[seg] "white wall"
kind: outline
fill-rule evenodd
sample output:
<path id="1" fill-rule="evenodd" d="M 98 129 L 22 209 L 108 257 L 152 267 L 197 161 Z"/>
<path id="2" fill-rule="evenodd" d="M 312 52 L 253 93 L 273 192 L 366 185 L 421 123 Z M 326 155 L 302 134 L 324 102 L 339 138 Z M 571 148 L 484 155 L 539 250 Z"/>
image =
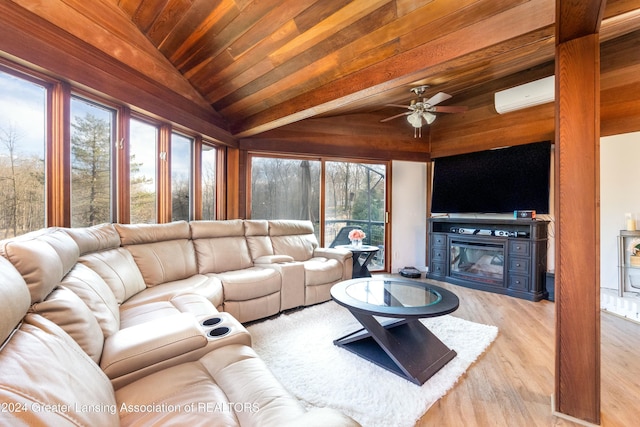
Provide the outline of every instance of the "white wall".
<path id="1" fill-rule="evenodd" d="M 618 281 L 617 238 L 619 231 L 626 228 L 625 213 L 640 213 L 640 132 L 631 133 L 601 138 L 600 147 L 600 193 L 601 207 L 600 211 L 601 223 L 600 237 L 601 241 L 601 288 L 617 289 Z"/>
<path id="2" fill-rule="evenodd" d="M 393 212 L 391 223 L 392 254 L 390 254 L 391 272 L 396 273 L 400 269 L 406 266 L 414 266 L 421 269 L 425 267 L 426 253 L 426 238 L 427 228 L 426 195 L 427 167 L 426 163 L 401 161 L 392 161 L 392 189 L 391 212 Z"/>

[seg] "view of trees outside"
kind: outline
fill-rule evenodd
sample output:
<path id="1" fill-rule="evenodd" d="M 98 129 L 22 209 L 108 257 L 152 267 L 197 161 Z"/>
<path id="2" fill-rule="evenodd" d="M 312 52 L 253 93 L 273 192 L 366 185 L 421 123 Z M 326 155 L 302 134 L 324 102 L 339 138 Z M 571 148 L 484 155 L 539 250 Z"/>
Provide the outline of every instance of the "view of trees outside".
<path id="1" fill-rule="evenodd" d="M 142 121 L 132 119 L 130 123 L 130 194 L 131 202 L 130 223 L 157 223 L 156 197 L 156 158 L 158 135 L 158 128 Z"/>
<path id="2" fill-rule="evenodd" d="M 207 220 L 212 220 L 216 219 L 216 178 L 217 152 L 214 147 L 202 144 L 202 157 L 201 155 L 202 167 L 201 179 L 202 185 L 202 219 Z"/>
<path id="3" fill-rule="evenodd" d="M 191 151 L 193 144 L 193 139 L 177 133 L 172 133 L 171 142 L 171 176 L 172 198 L 172 221 L 183 220 L 188 221 L 190 217 L 191 193 Z"/>
<path id="4" fill-rule="evenodd" d="M 384 233 L 386 172 L 386 165 L 342 162 L 325 162 L 325 210 L 324 214 L 325 230 L 325 246 L 331 245 L 342 227 L 355 226 L 362 228 L 367 235 L 364 243 L 381 247 L 380 255 L 374 260 L 373 268 L 383 268 Z M 319 233 L 320 209 L 320 174 L 322 161 L 260 157 L 252 157 L 251 168 L 251 219 L 303 219 L 312 221 L 317 234 Z M 338 244 L 349 244 L 348 240 Z"/>
<path id="5" fill-rule="evenodd" d="M 320 161 L 258 157 L 253 157 L 251 165 L 251 219 L 299 219 L 310 220 L 314 223 L 317 235 L 320 213 Z"/>
<path id="6" fill-rule="evenodd" d="M 342 162 L 325 162 L 325 240 L 327 247 L 334 241 L 343 227 L 360 227 L 366 234 L 363 244 L 377 246 L 381 249 L 376 255 L 371 264 L 372 269 L 384 269 L 385 225 L 385 205 L 386 165 Z M 340 241 L 336 244 L 348 244 L 348 241 Z"/>
<path id="7" fill-rule="evenodd" d="M 42 228 L 45 224 L 45 176 L 46 106 L 47 88 L 0 71 L 0 238 L 8 238 Z"/>
<path id="8" fill-rule="evenodd" d="M 115 111 L 79 98 L 73 97 L 71 101 L 71 164 L 72 168 L 71 187 L 71 210 L 72 214 L 71 223 L 72 227 L 84 227 L 112 221 L 111 203 L 112 185 L 112 160 L 111 147 L 113 146 L 114 132 L 113 124 L 116 117 Z"/>

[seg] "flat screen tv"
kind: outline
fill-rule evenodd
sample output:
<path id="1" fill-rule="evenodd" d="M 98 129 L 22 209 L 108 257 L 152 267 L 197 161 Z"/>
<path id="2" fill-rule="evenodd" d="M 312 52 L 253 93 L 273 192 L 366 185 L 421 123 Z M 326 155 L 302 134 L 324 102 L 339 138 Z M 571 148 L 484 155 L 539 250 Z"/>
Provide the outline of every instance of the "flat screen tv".
<path id="1" fill-rule="evenodd" d="M 434 159 L 431 213 L 512 213 L 516 210 L 534 210 L 539 214 L 549 214 L 549 197 L 551 142 L 534 143 Z"/>

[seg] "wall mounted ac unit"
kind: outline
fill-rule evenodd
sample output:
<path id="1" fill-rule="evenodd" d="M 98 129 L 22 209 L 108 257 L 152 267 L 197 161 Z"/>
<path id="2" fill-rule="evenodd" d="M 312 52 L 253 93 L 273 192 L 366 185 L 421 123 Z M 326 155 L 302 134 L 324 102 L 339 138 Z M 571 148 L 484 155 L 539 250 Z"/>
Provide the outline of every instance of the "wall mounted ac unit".
<path id="1" fill-rule="evenodd" d="M 553 101 L 555 97 L 555 77 L 554 75 L 525 84 L 501 91 L 495 93 L 494 99 L 496 111 L 500 114 L 518 110 Z"/>

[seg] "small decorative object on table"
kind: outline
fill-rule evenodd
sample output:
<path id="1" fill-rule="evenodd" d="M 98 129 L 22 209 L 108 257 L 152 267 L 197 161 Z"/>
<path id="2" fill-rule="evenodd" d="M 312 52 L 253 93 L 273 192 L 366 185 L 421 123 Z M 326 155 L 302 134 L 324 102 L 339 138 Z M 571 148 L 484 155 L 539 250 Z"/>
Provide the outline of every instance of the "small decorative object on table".
<path id="1" fill-rule="evenodd" d="M 348 236 L 351 242 L 351 246 L 358 247 L 362 246 L 362 242 L 366 235 L 363 230 L 357 229 L 355 229 L 350 231 Z"/>

